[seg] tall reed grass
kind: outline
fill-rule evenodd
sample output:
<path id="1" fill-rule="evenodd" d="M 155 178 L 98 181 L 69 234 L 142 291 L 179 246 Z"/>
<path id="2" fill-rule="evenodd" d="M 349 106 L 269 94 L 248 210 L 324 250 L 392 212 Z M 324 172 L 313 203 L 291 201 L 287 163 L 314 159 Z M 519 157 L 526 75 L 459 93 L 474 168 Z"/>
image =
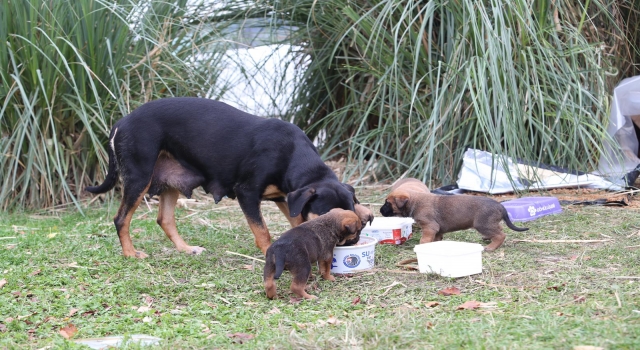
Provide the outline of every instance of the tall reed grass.
<path id="1" fill-rule="evenodd" d="M 110 126 L 117 120 L 145 101 L 162 96 L 181 95 L 217 96 L 223 87 L 216 86 L 220 59 L 225 47 L 215 40 L 216 29 L 200 19 L 213 12 L 209 3 L 184 0 L 166 1 L 134 0 L 85 0 L 63 1 L 37 0 L 10 0 L 0 2 L 0 208 L 29 207 L 48 207 L 77 202 L 82 190 L 88 183 L 100 181 L 104 175 L 106 157 L 105 146 Z"/>
<path id="2" fill-rule="evenodd" d="M 619 73 L 633 57 L 620 57 L 619 52 L 633 53 L 624 34 L 626 24 L 620 9 L 637 15 L 640 6 L 632 1 L 591 0 L 585 3 L 571 0 L 539 1 L 521 0 L 449 1 L 383 0 L 361 1 L 334 0 L 322 1 L 279 2 L 276 11 L 285 19 L 302 24 L 295 44 L 304 48 L 297 58 L 305 64 L 290 117 L 313 136 L 326 134 L 322 148 L 326 157 L 343 155 L 353 166 L 348 174 L 376 174 L 379 179 L 408 174 L 433 184 L 446 184 L 455 181 L 464 149 L 471 147 L 517 158 L 588 171 L 596 168 L 608 120 L 610 95 L 615 82 L 623 78 Z"/>

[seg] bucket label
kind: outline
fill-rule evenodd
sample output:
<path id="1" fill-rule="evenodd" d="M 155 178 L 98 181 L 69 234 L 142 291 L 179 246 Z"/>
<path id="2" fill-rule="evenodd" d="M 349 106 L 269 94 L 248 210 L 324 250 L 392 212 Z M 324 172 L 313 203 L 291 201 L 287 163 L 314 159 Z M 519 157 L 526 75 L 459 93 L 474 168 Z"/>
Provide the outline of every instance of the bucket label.
<path id="1" fill-rule="evenodd" d="M 354 268 L 358 266 L 360 264 L 361 260 L 359 256 L 355 254 L 350 254 L 346 256 L 345 256 L 343 260 L 343 264 L 347 267 L 350 268 Z"/>

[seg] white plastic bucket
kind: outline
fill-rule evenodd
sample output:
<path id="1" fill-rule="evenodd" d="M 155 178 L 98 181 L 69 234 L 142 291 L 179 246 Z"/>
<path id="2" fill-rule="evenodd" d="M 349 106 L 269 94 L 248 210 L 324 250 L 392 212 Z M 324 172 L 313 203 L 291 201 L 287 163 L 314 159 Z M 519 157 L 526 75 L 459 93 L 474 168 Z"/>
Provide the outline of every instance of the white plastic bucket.
<path id="1" fill-rule="evenodd" d="M 419 271 L 422 273 L 435 273 L 442 276 L 454 278 L 472 275 L 482 273 L 482 252 L 484 249 L 482 245 L 473 243 L 450 241 L 438 241 L 436 242 L 420 244 L 414 247 L 414 251 L 417 255 Z"/>
<path id="2" fill-rule="evenodd" d="M 378 240 L 372 237 L 360 236 L 358 245 L 350 246 L 335 246 L 333 253 L 333 261 L 331 267 L 331 272 L 340 274 L 353 273 L 374 268 L 374 263 L 375 247 Z"/>

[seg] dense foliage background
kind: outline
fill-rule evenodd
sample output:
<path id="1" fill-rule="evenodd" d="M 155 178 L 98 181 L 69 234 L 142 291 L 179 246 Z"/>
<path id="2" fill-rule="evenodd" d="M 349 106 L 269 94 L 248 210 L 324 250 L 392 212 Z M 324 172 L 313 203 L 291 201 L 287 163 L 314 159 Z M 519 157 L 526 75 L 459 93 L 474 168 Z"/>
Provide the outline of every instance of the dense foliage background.
<path id="1" fill-rule="evenodd" d="M 257 20 L 272 33 L 287 31 L 287 36 L 272 35 L 271 42 L 289 48 L 290 53 L 281 63 L 295 68 L 295 79 L 283 76 L 273 80 L 273 86 L 285 86 L 291 90 L 290 103 L 277 114 L 300 125 L 319 144 L 326 159 L 343 157 L 349 165 L 345 177 L 359 175 L 359 180 L 393 178 L 407 173 L 435 185 L 454 181 L 466 146 L 580 170 L 594 170 L 606 128 L 611 90 L 620 79 L 639 73 L 640 5 L 635 0 L 549 1 L 504 0 L 412 1 L 385 0 L 220 1 L 79 0 L 75 1 L 10 0 L 0 3 L 0 207 L 46 207 L 76 203 L 83 187 L 104 178 L 107 134 L 112 123 L 142 103 L 161 96 L 182 95 L 222 98 L 232 82 L 220 78 L 221 69 L 235 62 L 222 59 L 231 49 L 243 50 L 233 31 Z M 253 76 L 242 69 L 241 78 L 251 80 Z M 284 90 L 270 89 L 274 95 Z"/>

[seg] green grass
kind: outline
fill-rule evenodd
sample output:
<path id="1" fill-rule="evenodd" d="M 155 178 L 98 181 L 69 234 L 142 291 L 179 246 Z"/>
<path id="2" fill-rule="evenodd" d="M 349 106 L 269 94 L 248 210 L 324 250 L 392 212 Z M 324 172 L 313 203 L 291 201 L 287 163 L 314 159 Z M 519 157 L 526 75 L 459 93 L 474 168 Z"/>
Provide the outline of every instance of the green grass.
<path id="1" fill-rule="evenodd" d="M 399 270 L 394 264 L 413 255 L 420 233 L 401 246 L 377 245 L 375 270 L 350 277 L 339 277 L 336 282 L 314 281 L 310 293 L 320 297 L 317 301 L 292 302 L 288 287 L 291 278 L 287 271 L 278 282 L 279 300 L 266 299 L 261 276 L 262 264 L 226 251 L 262 258 L 236 201 L 225 200 L 216 206 L 209 200 L 193 203 L 177 211 L 179 230 L 187 242 L 208 248 L 201 256 L 188 256 L 175 252 L 155 221 L 156 205 L 139 207 L 132 225 L 134 245 L 151 256 L 145 260 L 123 259 L 112 221 L 116 205 L 93 206 L 85 209 L 85 217 L 73 211 L 2 214 L 0 218 L 0 279 L 8 282 L 0 290 L 0 348 L 78 348 L 59 334 L 60 329 L 70 323 L 79 329 L 73 339 L 142 333 L 162 338 L 159 348 L 229 348 L 241 340 L 227 335 L 241 332 L 255 337 L 244 341 L 247 348 L 362 349 L 488 348 L 569 349 L 579 345 L 590 345 L 613 349 L 640 348 L 640 306 L 638 251 L 624 247 L 640 245 L 640 217 L 636 209 L 601 207 L 563 207 L 563 213 L 523 224 L 532 228 L 527 233 L 507 230 L 507 242 L 495 253 L 483 253 L 483 274 L 456 279 Z M 283 232 L 289 224 L 270 203 L 263 209 L 272 234 Z M 515 239 L 612 239 L 608 242 L 592 244 L 548 243 L 515 243 Z M 362 202 L 372 203 L 377 214 L 386 190 L 358 190 Z M 483 243 L 476 232 L 466 231 L 446 234 L 444 239 Z M 475 310 L 456 310 L 459 305 L 471 299 L 494 306 Z M 454 285 L 463 292 L 456 296 L 441 296 L 438 291 Z M 148 306 L 151 310 L 139 312 L 140 306 Z M 440 303 L 433 308 L 426 305 L 433 301 Z M 637 279 L 623 279 L 619 276 L 633 276 Z"/>

